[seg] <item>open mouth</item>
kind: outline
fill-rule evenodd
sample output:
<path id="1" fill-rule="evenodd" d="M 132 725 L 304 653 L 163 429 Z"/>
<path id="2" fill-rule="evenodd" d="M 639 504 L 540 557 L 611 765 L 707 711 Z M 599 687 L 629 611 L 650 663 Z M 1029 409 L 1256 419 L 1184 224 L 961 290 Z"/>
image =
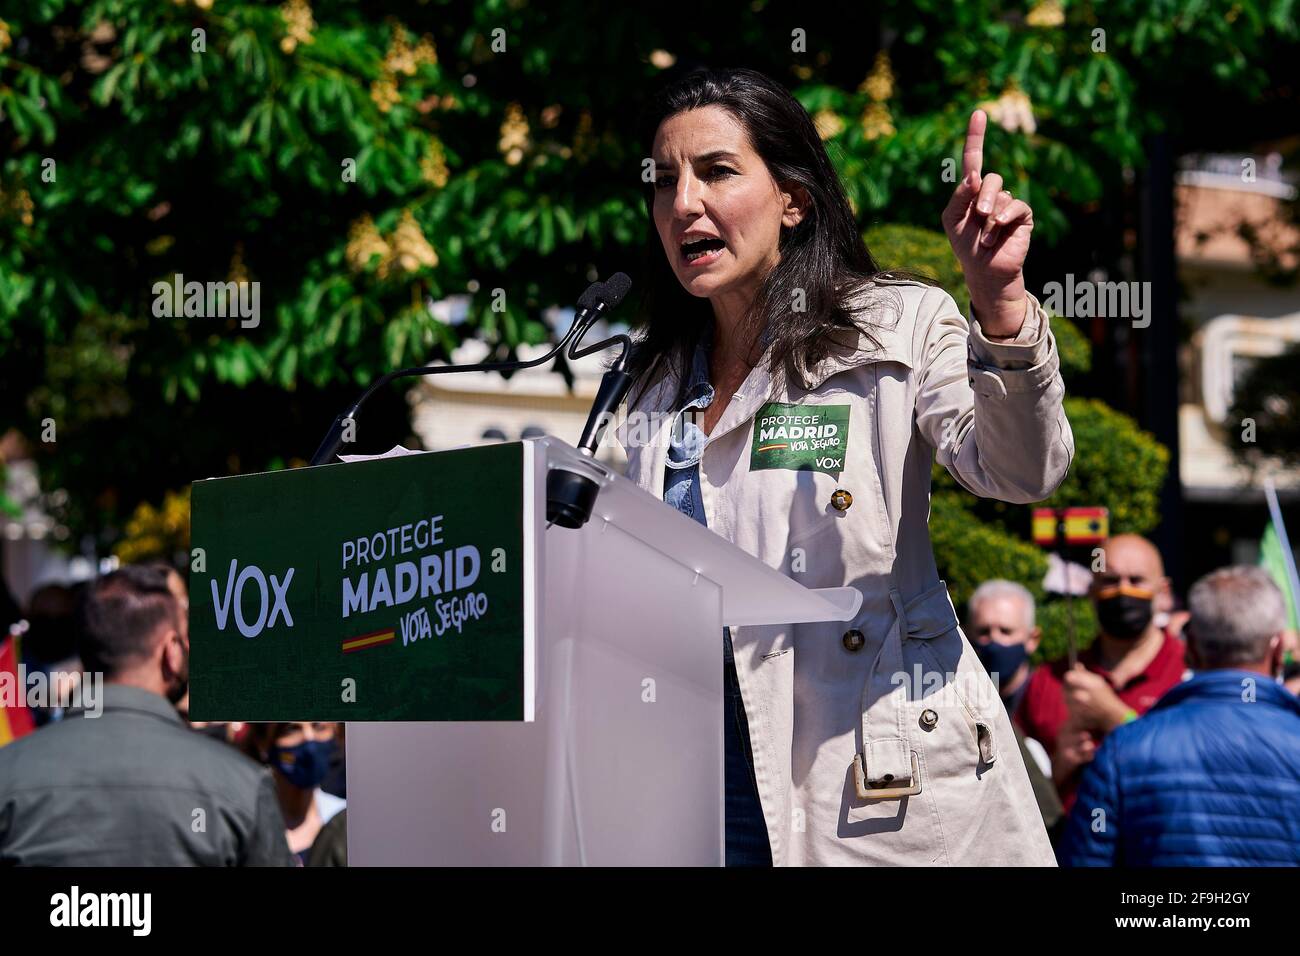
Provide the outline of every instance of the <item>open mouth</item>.
<path id="1" fill-rule="evenodd" d="M 681 250 L 684 261 L 689 265 L 704 265 L 717 260 L 725 248 L 725 243 L 717 238 L 702 238 L 682 243 Z"/>

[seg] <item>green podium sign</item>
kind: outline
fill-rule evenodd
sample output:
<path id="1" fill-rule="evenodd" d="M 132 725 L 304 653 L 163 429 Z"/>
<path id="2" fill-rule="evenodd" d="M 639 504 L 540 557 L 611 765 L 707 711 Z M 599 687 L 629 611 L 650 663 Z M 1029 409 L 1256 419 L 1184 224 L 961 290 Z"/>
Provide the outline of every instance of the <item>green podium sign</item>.
<path id="1" fill-rule="evenodd" d="M 536 617 L 532 592 L 532 448 L 518 442 L 195 482 L 192 491 L 192 548 L 196 549 L 190 581 L 191 717 L 196 720 L 531 721 L 531 693 L 526 692 Z"/>

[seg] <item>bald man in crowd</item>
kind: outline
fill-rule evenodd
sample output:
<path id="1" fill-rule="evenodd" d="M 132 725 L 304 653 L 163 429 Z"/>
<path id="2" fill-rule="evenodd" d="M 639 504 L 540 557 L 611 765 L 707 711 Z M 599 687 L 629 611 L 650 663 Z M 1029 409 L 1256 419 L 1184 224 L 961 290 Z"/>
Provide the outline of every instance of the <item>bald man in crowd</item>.
<path id="1" fill-rule="evenodd" d="M 1165 693 L 1182 681 L 1187 670 L 1183 642 L 1164 627 L 1174 604 L 1159 552 L 1150 542 L 1138 535 L 1124 534 L 1109 538 L 1102 546 L 1101 560 L 1088 593 L 1097 613 L 1100 631 L 1095 641 L 1080 656 L 1072 670 L 1065 659 L 1034 670 L 1015 718 L 1024 734 L 1040 742 L 1052 757 L 1052 776 L 1067 812 L 1072 807 L 1080 771 L 1092 760 L 1107 733 L 1147 712 Z"/>

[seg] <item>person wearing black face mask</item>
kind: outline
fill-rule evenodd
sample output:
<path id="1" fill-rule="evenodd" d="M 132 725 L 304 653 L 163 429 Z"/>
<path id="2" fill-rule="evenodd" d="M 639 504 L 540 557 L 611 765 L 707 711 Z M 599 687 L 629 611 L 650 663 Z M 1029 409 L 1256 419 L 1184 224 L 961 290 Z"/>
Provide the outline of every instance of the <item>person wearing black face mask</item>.
<path id="1" fill-rule="evenodd" d="M 1093 597 L 1095 610 L 1101 631 L 1113 639 L 1124 641 L 1136 640 L 1146 632 L 1154 617 L 1155 592 L 1149 588 L 1119 583 L 1109 583 L 1094 590 Z"/>
<path id="2" fill-rule="evenodd" d="M 336 750 L 337 724 L 331 722 L 251 723 L 243 742 L 243 749 L 248 755 L 272 768 L 289 846 L 301 865 L 307 865 L 314 842 L 325 824 L 346 806 L 346 801 L 323 790 L 320 785 L 329 771 Z"/>
<path id="3" fill-rule="evenodd" d="M 980 585 L 968 601 L 969 616 L 968 635 L 978 658 L 993 679 L 1008 710 L 1013 714 L 1027 684 L 1031 670 L 1030 657 L 1038 648 L 1042 630 L 1035 626 L 1034 596 L 1025 588 L 1014 582 L 1003 580 L 990 580 Z"/>
<path id="4" fill-rule="evenodd" d="M 990 675 L 1009 714 L 1014 714 L 1028 684 L 1032 668 L 1030 657 L 1039 645 L 1041 630 L 1035 624 L 1035 606 L 1032 594 L 1020 584 L 995 578 L 980 585 L 968 601 L 969 618 L 967 632 L 976 655 Z M 1026 736 L 1012 723 L 1017 742 L 1045 826 L 1053 843 L 1063 816 L 1063 809 L 1052 783 L 1050 757 L 1040 742 Z"/>
<path id="5" fill-rule="evenodd" d="M 1181 681 L 1186 672 L 1183 643 L 1160 626 L 1174 606 L 1160 556 L 1154 546 L 1138 535 L 1120 534 L 1106 541 L 1100 550 L 1090 592 L 1099 623 L 1099 635 L 1080 655 L 1073 669 L 1062 659 L 1038 670 L 1032 677 L 1016 716 L 1024 733 L 1041 741 L 1052 755 L 1052 776 L 1067 812 L 1073 804 L 1079 773 L 1090 762 L 1107 734 L 1149 710 L 1163 694 Z"/>

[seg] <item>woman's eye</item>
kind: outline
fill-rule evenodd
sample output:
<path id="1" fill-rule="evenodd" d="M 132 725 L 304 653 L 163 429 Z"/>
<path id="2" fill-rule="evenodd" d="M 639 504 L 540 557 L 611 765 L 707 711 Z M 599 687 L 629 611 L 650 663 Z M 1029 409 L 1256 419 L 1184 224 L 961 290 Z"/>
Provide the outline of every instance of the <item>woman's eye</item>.
<path id="1" fill-rule="evenodd" d="M 707 172 L 703 178 L 711 180 L 723 178 L 727 176 L 736 175 L 735 170 L 725 166 L 712 166 Z M 675 185 L 675 177 L 662 174 L 656 176 L 654 183 L 654 189 L 667 189 Z"/>

